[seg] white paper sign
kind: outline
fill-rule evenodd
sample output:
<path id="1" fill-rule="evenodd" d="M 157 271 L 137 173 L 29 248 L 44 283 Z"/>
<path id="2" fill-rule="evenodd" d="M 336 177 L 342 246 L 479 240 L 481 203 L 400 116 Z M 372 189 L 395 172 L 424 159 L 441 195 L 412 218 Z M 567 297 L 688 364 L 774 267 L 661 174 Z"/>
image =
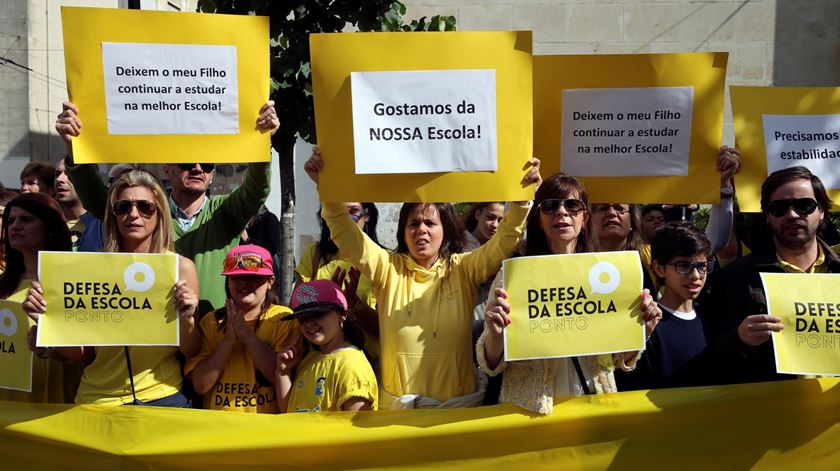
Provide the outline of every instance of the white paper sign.
<path id="1" fill-rule="evenodd" d="M 762 115 L 768 175 L 775 171 L 795 166 L 804 166 L 820 178 L 826 188 L 840 189 L 840 115 Z"/>
<path id="2" fill-rule="evenodd" d="M 562 144 L 562 170 L 576 176 L 687 176 L 688 170 L 693 102 L 693 87 L 656 87 L 644 88 L 567 89 L 563 91 Z"/>
<path id="3" fill-rule="evenodd" d="M 108 129 L 110 134 L 235 134 L 239 132 L 237 60 L 236 46 L 126 43 L 102 43 L 103 66 Z"/>
<path id="4" fill-rule="evenodd" d="M 443 70 L 435 71 L 354 72 L 351 76 L 355 160 L 356 174 L 417 173 L 468 171 L 495 171 L 497 167 L 496 99 L 495 70 Z"/>

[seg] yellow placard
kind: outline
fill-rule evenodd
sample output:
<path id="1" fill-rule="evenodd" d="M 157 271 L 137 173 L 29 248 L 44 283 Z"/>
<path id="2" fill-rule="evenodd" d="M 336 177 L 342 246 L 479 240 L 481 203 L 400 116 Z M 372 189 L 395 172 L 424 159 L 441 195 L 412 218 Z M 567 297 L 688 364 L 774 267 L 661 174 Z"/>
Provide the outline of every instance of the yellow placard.
<path id="1" fill-rule="evenodd" d="M 840 375 L 840 274 L 808 274 L 762 273 L 761 275 L 768 306 L 768 313 L 781 318 L 784 329 L 780 332 L 772 334 L 777 372 L 782 373 L 805 375 Z"/>
<path id="2" fill-rule="evenodd" d="M 688 174 L 684 176 L 581 177 L 593 202 L 652 203 L 719 203 L 720 178 L 716 170 L 717 152 L 721 142 L 724 89 L 728 53 L 713 53 L 534 56 L 534 153 L 542 159 L 544 177 L 560 171 L 563 121 L 563 90 L 668 87 L 693 87 L 693 104 L 688 166 Z"/>
<path id="3" fill-rule="evenodd" d="M 763 123 L 763 115 L 817 115 L 840 114 L 840 87 L 821 87 L 817 88 L 730 86 L 730 92 L 736 147 L 741 150 L 742 167 L 735 180 L 740 210 L 744 212 L 761 212 L 760 202 L 761 186 L 768 175 L 768 168 Z M 833 201 L 834 210 L 840 209 L 840 189 L 829 190 L 828 195 Z M 833 172 L 840 172 L 840 166 L 836 165 Z"/>
<path id="4" fill-rule="evenodd" d="M 519 182 L 525 174 L 524 165 L 532 155 L 532 113 L 531 102 L 532 82 L 531 53 L 531 32 L 405 32 L 399 33 L 338 33 L 310 35 L 315 114 L 319 145 L 326 165 L 320 176 L 319 190 L 322 201 L 338 202 L 345 201 L 499 201 L 524 200 L 533 198 L 533 187 L 523 188 Z M 389 71 L 455 70 L 466 69 L 495 69 L 496 91 L 496 114 L 498 166 L 496 172 L 466 172 L 362 175 L 355 173 L 350 73 L 355 72 Z"/>
<path id="5" fill-rule="evenodd" d="M 0 299 L 0 389 L 10 389 L 31 392 L 32 380 L 33 355 L 28 347 L 27 334 L 32 322 L 22 309 L 20 303 Z"/>
<path id="6" fill-rule="evenodd" d="M 92 8 L 61 7 L 69 99 L 79 107 L 83 128 L 81 135 L 73 140 L 74 159 L 78 163 L 121 162 L 125 163 L 231 162 L 270 161 L 269 134 L 259 132 L 255 126 L 259 110 L 269 93 L 269 23 L 267 17 Z M 238 83 L 237 96 L 231 98 L 231 103 L 238 103 L 238 131 L 234 133 L 171 134 L 159 133 L 135 134 L 116 134 L 109 132 L 105 78 L 103 63 L 106 47 L 116 44 L 228 46 L 235 47 L 234 66 Z M 167 93 L 141 91 L 149 100 L 148 106 L 177 105 L 173 89 Z M 187 72 L 196 72 L 195 84 L 200 86 L 202 73 L 197 67 Z M 168 73 L 175 79 L 175 69 Z M 211 70 L 204 77 L 215 74 Z M 189 113 L 202 113 L 201 109 Z"/>
<path id="7" fill-rule="evenodd" d="M 644 328 L 640 319 L 640 294 L 642 290 L 642 265 L 637 251 L 523 257 L 505 260 L 503 264 L 504 284 L 511 307 L 510 317 L 512 322 L 505 330 L 505 357 L 506 361 L 600 354 L 644 349 Z"/>
<path id="8" fill-rule="evenodd" d="M 179 323 L 173 300 L 173 288 L 178 278 L 178 256 L 174 254 L 51 252 L 41 251 L 39 255 L 39 275 L 48 307 L 39 320 L 37 346 L 68 346 L 179 345 Z"/>

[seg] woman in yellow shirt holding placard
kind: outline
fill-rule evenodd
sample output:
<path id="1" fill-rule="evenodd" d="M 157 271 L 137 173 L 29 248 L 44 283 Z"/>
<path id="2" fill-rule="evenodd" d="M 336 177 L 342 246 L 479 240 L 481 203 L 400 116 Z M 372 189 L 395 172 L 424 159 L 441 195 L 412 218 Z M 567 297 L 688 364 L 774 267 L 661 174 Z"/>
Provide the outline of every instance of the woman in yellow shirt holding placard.
<path id="1" fill-rule="evenodd" d="M 91 347 L 64 347 L 54 349 L 70 362 L 88 364 L 84 371 L 76 398 L 76 403 L 83 404 L 90 403 L 116 405 L 127 404 L 179 407 L 189 407 L 190 401 L 180 392 L 183 378 L 176 354 L 178 349 L 187 359 L 198 352 L 202 340 L 194 319 L 198 302 L 198 284 L 194 263 L 185 257 L 179 257 L 179 280 L 173 288 L 173 298 L 180 322 L 180 347 L 159 346 Z M 104 251 L 139 253 L 171 253 L 172 241 L 171 219 L 166 195 L 158 179 L 146 171 L 134 170 L 121 176 L 109 187 L 104 224 Z M 44 312 L 46 305 L 41 288 L 35 283 L 24 306 L 27 312 Z"/>
<path id="2" fill-rule="evenodd" d="M 503 329 L 512 322 L 508 316 L 510 311 L 506 290 L 499 288 L 502 276 L 497 276 L 485 311 L 485 326 L 476 346 L 477 358 L 481 369 L 492 377 L 504 371 L 500 401 L 512 403 L 531 411 L 550 415 L 555 398 L 616 391 L 614 372 L 615 368 L 632 369 L 640 352 L 628 352 L 609 355 L 597 355 L 569 358 L 518 361 L 508 363 L 503 360 Z M 588 207 L 588 196 L 585 187 L 574 177 L 560 173 L 547 179 L 540 187 L 535 196 L 535 206 L 539 209 L 528 215 L 527 226 L 528 236 L 522 252 L 526 255 L 568 254 L 590 252 L 597 246 Z M 648 291 L 644 290 L 641 295 L 642 303 L 642 316 L 646 321 L 646 336 L 650 334 L 661 316 L 661 312 Z"/>
<path id="3" fill-rule="evenodd" d="M 71 252 L 71 238 L 59 204 L 52 198 L 42 193 L 25 193 L 8 202 L 3 215 L 2 238 L 7 261 L 6 269 L 0 277 L 0 298 L 21 303 L 25 301 L 33 282 L 38 276 L 38 252 L 42 250 Z M 0 400 L 46 403 L 59 403 L 72 402 L 82 370 L 76 365 L 66 365 L 58 358 L 43 354 L 33 359 L 32 392 L 0 390 Z M 17 328 L 29 328 L 20 324 Z"/>
<path id="4" fill-rule="evenodd" d="M 397 234 L 398 246 L 395 252 L 385 250 L 366 237 L 349 216 L 343 203 L 323 203 L 322 214 L 341 253 L 372 281 L 379 316 L 381 353 L 381 379 L 380 408 L 449 407 L 467 407 L 481 404 L 484 392 L 476 380 L 472 357 L 471 324 L 477 286 L 500 269 L 502 261 L 513 254 L 523 234 L 525 218 L 530 207 L 530 201 L 512 204 L 496 234 L 484 245 L 472 252 L 460 254 L 462 231 L 450 203 L 406 204 L 401 208 Z M 304 168 L 316 184 L 324 162 L 317 147 Z M 540 184 L 539 159 L 530 159 L 530 169 L 522 180 L 523 185 Z"/>

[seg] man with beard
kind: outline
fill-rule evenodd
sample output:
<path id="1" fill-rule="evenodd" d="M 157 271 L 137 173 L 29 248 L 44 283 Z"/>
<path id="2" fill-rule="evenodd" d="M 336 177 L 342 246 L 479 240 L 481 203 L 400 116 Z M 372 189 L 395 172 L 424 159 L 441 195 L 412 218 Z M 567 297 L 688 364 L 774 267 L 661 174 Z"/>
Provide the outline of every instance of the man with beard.
<path id="1" fill-rule="evenodd" d="M 94 216 L 84 208 L 73 184 L 66 173 L 65 159 L 61 159 L 55 168 L 55 198 L 61 205 L 70 230 L 73 250 L 83 252 L 96 252 L 101 251 L 103 242 L 102 231 L 102 221 Z"/>
<path id="2" fill-rule="evenodd" d="M 711 330 L 713 350 L 720 363 L 723 382 L 750 382 L 792 379 L 797 376 L 776 373 L 771 333 L 783 330 L 780 318 L 767 314 L 767 303 L 760 276 L 761 272 L 790 273 L 840 273 L 840 257 L 817 236 L 822 225 L 828 222 L 828 213 L 831 202 L 820 179 L 802 165 L 773 172 L 764 182 L 761 189 L 761 208 L 772 236 L 771 249 L 752 253 L 734 262 L 713 276 L 705 304 L 701 301 L 701 315 Z"/>

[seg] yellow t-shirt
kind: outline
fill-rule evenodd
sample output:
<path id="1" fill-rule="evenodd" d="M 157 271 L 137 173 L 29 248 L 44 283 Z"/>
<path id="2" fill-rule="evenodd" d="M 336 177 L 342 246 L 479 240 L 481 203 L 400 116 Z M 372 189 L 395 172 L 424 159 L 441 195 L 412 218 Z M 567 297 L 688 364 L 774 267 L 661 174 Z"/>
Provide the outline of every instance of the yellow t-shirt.
<path id="1" fill-rule="evenodd" d="M 265 378 L 256 368 L 253 358 L 241 342 L 237 342 L 233 348 L 221 376 L 211 392 L 204 396 L 204 405 L 206 409 L 256 413 L 279 413 L 276 401 L 276 390 L 272 378 Z M 297 343 L 300 336 L 297 320 L 281 321 L 282 317 L 292 312 L 286 306 L 274 305 L 268 308 L 257 326 L 257 320 L 247 322 L 252 329 L 256 328 L 256 334 L 259 339 L 275 352 Z M 220 328 L 221 321 L 216 319 L 215 312 L 210 312 L 201 319 L 200 326 L 203 336 L 200 353 L 186 362 L 184 369 L 185 374 L 192 372 L 199 363 L 208 358 L 224 339 L 225 331 Z"/>
<path id="2" fill-rule="evenodd" d="M 76 404 L 86 404 L 90 403 L 112 405 L 130 404 L 133 399 L 124 350 L 122 346 L 108 346 L 106 347 L 95 347 L 95 359 L 84 371 L 76 399 Z M 149 402 L 170 396 L 179 392 L 182 384 L 182 378 L 180 365 L 176 357 L 177 347 L 167 346 L 128 346 L 137 400 Z"/>
<path id="3" fill-rule="evenodd" d="M 33 359 L 32 372 L 32 391 L 29 393 L 22 391 L 0 389 L 0 400 L 39 403 L 71 403 L 78 387 L 82 369 L 80 365 L 66 364 L 53 358 L 43 359 L 35 355 Z M 22 280 L 14 293 L 9 296 L 7 300 L 21 303 L 25 301 L 31 286 L 31 280 Z M 24 345 L 17 348 L 29 348 Z M 34 323 L 30 320 L 30 328 Z"/>
<path id="4" fill-rule="evenodd" d="M 472 252 L 452 255 L 449 260 L 440 259 L 429 269 L 419 266 L 410 256 L 385 250 L 368 238 L 349 217 L 343 203 L 324 203 L 322 213 L 342 254 L 372 280 L 379 316 L 381 352 L 381 382 L 383 390 L 393 396 L 416 394 L 442 401 L 473 393 L 476 387 L 472 347 L 472 325 L 475 294 L 479 285 L 500 270 L 502 261 L 515 253 L 524 231 L 525 219 L 531 205 L 512 204 L 494 237 Z M 390 399 L 382 393 L 382 407 L 390 407 Z"/>
<path id="5" fill-rule="evenodd" d="M 325 355 L 318 351 L 309 352 L 299 365 L 289 400 L 287 411 L 296 412 L 340 411 L 343 404 L 349 399 L 357 397 L 370 401 L 373 410 L 378 409 L 378 385 L 371 366 L 363 352 L 353 346 Z"/>
<path id="6" fill-rule="evenodd" d="M 327 255 L 322 253 L 319 267 L 314 279 L 331 279 L 337 268 L 347 271 L 353 266 L 348 260 L 340 258 L 340 254 Z M 316 244 L 311 244 L 301 257 L 301 263 L 294 269 L 303 283 L 313 280 L 312 269 L 313 269 Z M 376 301 L 370 279 L 362 273 L 356 290 L 359 298 L 372 308 L 376 310 Z M 380 347 L 379 336 L 367 329 L 362 328 L 365 339 L 365 347 L 375 363 L 379 361 L 380 353 Z"/>
<path id="7" fill-rule="evenodd" d="M 795 265 L 782 260 L 778 253 L 776 254 L 777 260 L 782 268 L 787 273 L 825 273 L 829 267 L 826 263 L 826 256 L 819 243 L 817 246 L 818 250 L 818 254 L 817 258 L 810 268 L 806 271 L 804 271 Z"/>

